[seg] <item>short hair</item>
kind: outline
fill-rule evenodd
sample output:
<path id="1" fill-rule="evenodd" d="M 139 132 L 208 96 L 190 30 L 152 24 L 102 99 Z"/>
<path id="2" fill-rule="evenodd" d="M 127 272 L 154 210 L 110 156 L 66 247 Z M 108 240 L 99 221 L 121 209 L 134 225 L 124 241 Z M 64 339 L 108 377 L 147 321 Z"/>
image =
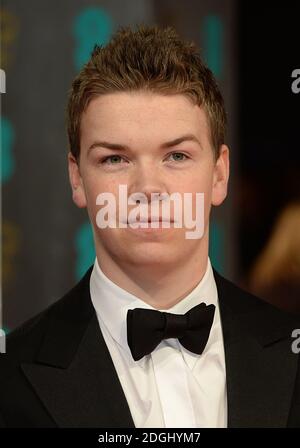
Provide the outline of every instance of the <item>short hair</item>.
<path id="1" fill-rule="evenodd" d="M 120 27 L 106 46 L 95 45 L 89 60 L 83 67 L 73 82 L 69 94 L 67 108 L 67 128 L 69 143 L 69 149 L 78 162 L 80 154 L 80 131 L 81 117 L 92 98 L 109 93 L 137 91 L 148 91 L 165 95 L 174 94 L 182 94 L 190 98 L 193 103 L 203 107 L 207 114 L 215 160 L 219 155 L 220 146 L 224 143 L 226 126 L 226 114 L 223 98 L 216 81 L 211 71 L 204 63 L 194 42 L 183 41 L 172 26 L 161 28 L 157 26 L 147 26 L 143 24 L 137 26 L 136 31 L 129 27 Z"/>

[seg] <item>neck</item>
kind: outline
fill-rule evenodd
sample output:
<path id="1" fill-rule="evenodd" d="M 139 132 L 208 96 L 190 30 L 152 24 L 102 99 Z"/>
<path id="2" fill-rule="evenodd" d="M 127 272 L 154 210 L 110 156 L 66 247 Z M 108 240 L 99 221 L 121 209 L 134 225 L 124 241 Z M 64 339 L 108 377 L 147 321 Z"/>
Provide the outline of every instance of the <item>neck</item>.
<path id="1" fill-rule="evenodd" d="M 203 245 L 194 253 L 189 253 L 187 259 L 165 264 L 159 263 L 155 266 L 150 266 L 123 264 L 117 263 L 102 250 L 96 250 L 98 263 L 102 271 L 109 279 L 120 287 L 139 298 L 151 306 L 157 309 L 169 309 L 178 303 L 192 291 L 202 279 L 207 269 L 208 257 L 208 241 L 202 241 Z"/>

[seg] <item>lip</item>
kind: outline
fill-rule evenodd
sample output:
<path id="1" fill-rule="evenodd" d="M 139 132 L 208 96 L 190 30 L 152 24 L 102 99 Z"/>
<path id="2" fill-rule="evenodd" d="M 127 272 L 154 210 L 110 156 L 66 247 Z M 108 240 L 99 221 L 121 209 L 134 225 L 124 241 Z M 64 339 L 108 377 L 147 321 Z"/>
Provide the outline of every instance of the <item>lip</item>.
<path id="1" fill-rule="evenodd" d="M 147 223 L 151 223 L 152 221 L 152 223 L 157 222 L 161 223 L 163 222 L 174 223 L 174 220 L 171 220 L 171 219 L 168 221 L 162 219 L 162 217 L 158 217 L 160 218 L 155 218 L 151 220 L 152 219 L 143 219 L 143 218 L 136 222 Z M 127 224 L 131 224 L 131 222 L 127 221 Z M 137 221 L 133 221 L 135 222 Z"/>
<path id="2" fill-rule="evenodd" d="M 130 232 L 139 233 L 143 233 L 147 234 L 152 233 L 164 233 L 173 229 L 171 225 L 170 224 L 175 222 L 172 220 L 168 221 L 162 220 L 161 216 L 160 218 L 151 220 L 142 219 L 138 221 L 135 222 L 148 223 L 148 227 L 141 227 L 133 228 L 128 224 L 130 224 L 127 220 L 127 228 Z M 160 226 L 156 227 L 151 227 L 151 222 L 153 223 L 158 221 L 159 225 Z M 167 222 L 169 223 L 169 227 L 162 227 L 162 222 Z"/>

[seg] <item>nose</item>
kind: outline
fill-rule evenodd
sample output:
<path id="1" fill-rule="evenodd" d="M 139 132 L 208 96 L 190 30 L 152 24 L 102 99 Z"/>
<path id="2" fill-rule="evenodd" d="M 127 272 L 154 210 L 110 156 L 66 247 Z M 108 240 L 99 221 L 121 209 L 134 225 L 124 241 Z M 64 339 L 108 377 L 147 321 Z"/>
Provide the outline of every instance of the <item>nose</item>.
<path id="1" fill-rule="evenodd" d="M 140 193 L 146 196 L 148 203 L 150 203 L 152 194 L 162 194 L 167 192 L 167 186 L 164 178 L 161 172 L 158 167 L 154 166 L 154 163 L 145 161 L 138 164 L 133 171 L 131 176 L 128 180 L 128 195 L 135 194 L 135 198 L 137 199 Z"/>

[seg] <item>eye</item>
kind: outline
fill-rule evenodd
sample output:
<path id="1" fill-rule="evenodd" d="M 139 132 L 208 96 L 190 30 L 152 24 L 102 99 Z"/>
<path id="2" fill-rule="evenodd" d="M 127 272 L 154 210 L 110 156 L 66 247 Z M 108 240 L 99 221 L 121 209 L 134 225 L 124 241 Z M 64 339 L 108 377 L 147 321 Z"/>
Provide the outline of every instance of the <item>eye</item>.
<path id="1" fill-rule="evenodd" d="M 175 161 L 183 161 L 189 158 L 188 157 L 188 156 L 181 152 L 174 152 L 168 155 L 171 156 L 176 156 L 175 159 Z M 181 156 L 184 156 L 184 158 L 181 158 Z M 178 155 L 179 157 L 179 158 L 177 157 Z"/>
<path id="2" fill-rule="evenodd" d="M 113 154 L 113 155 L 108 156 L 101 159 L 100 162 L 101 164 L 114 165 L 119 164 L 119 163 L 123 158 L 117 154 Z M 175 156 L 175 159 L 173 161 L 177 162 L 184 161 L 189 158 L 187 155 L 181 152 L 173 152 L 168 155 L 168 157 L 173 156 Z"/>
<path id="3" fill-rule="evenodd" d="M 113 154 L 113 155 L 105 157 L 102 159 L 100 161 L 101 164 L 106 164 L 110 165 L 117 164 L 119 163 L 117 162 L 123 158 L 117 154 Z M 111 160 L 111 163 L 106 162 L 109 160 Z"/>

